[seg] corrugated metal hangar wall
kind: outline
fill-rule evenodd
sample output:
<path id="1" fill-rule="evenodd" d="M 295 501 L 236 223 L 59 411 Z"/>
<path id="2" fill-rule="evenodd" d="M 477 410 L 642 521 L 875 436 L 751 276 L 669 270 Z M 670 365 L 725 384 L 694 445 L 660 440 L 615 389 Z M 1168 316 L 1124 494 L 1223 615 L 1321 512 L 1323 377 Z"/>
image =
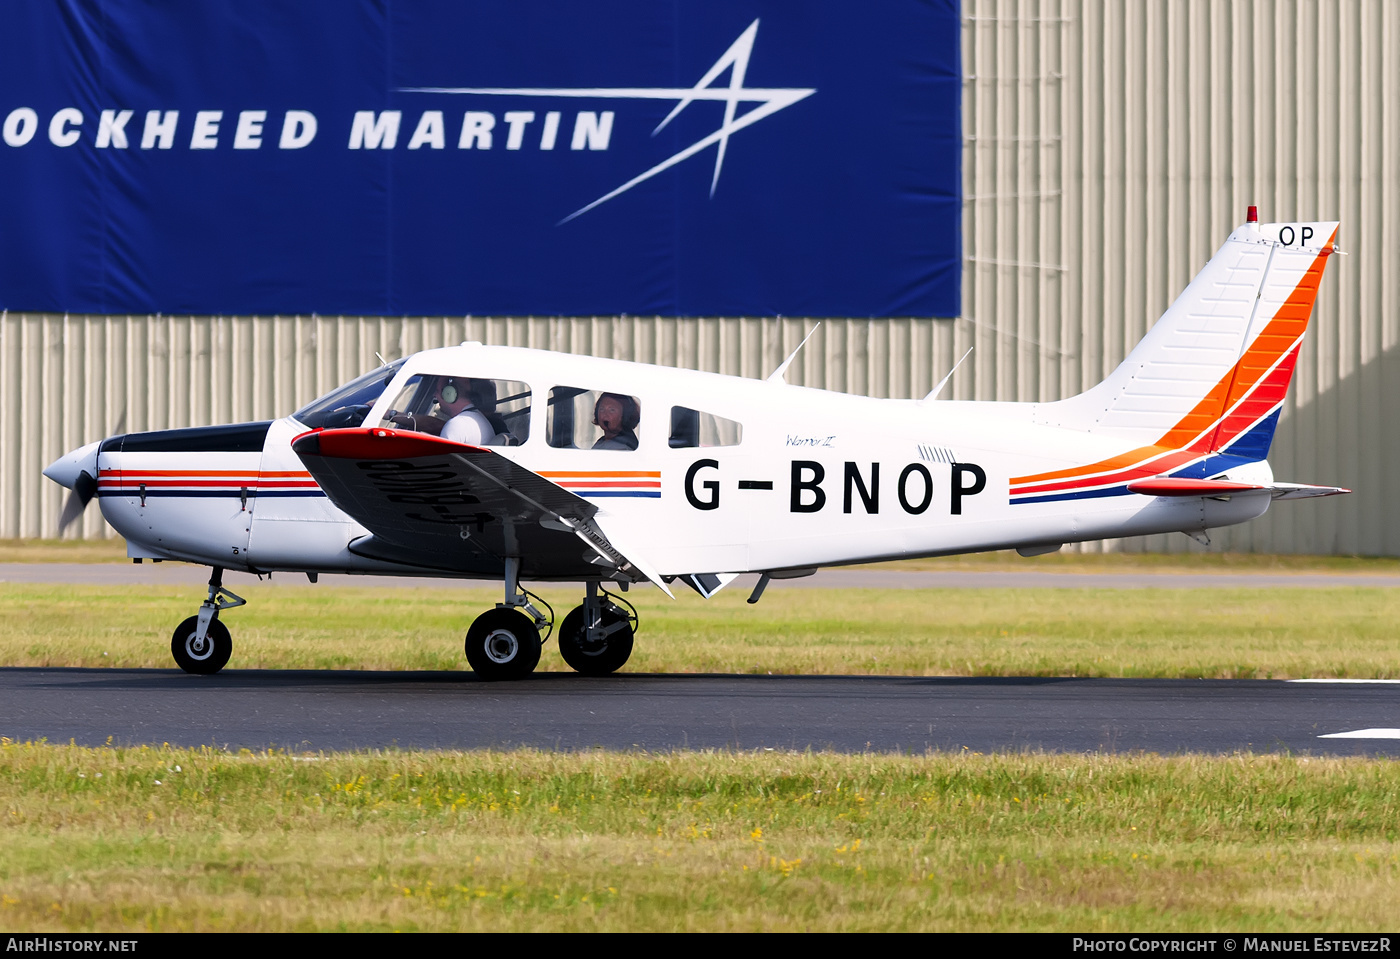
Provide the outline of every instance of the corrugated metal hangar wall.
<path id="1" fill-rule="evenodd" d="M 1254 203 L 1265 220 L 1341 219 L 1344 257 L 1332 260 L 1270 459 L 1280 479 L 1352 486 L 1355 496 L 1283 505 L 1248 526 L 1214 533 L 1216 549 L 1400 556 L 1400 449 L 1386 411 L 1400 411 L 1400 237 L 1400 58 L 1400 7 L 1383 0 L 966 0 L 963 11 L 965 252 L 963 317 L 951 319 L 824 321 L 788 379 L 806 385 L 884 396 L 922 396 L 969 346 L 977 347 L 948 390 L 962 399 L 1053 400 L 1091 386 L 1118 363 Z M 387 357 L 469 339 L 587 353 L 752 376 L 768 373 L 812 325 L 800 319 L 196 317 L 8 315 L 0 322 L 0 537 L 54 535 L 63 491 L 39 474 L 60 453 L 112 431 L 163 428 L 278 416 L 375 364 L 375 351 Z M 1176 535 L 1104 545 L 1107 549 L 1197 549 Z M 94 509 L 70 535 L 111 535 Z"/>

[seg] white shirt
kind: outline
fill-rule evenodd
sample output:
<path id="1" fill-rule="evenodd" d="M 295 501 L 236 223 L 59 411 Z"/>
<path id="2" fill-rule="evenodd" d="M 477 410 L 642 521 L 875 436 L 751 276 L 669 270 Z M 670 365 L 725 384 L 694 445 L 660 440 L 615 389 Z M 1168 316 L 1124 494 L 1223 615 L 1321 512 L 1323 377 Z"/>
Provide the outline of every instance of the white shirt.
<path id="1" fill-rule="evenodd" d="M 440 434 L 442 438 L 468 445 L 479 446 L 488 445 L 494 442 L 497 434 L 490 422 L 481 412 L 473 407 L 468 407 L 448 421 Z"/>

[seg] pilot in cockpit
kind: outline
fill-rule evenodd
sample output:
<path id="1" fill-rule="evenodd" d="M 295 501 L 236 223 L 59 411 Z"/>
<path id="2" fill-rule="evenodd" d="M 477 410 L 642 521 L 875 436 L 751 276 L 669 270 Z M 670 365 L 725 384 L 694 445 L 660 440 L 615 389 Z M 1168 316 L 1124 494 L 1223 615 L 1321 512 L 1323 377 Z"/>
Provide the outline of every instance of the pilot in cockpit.
<path id="1" fill-rule="evenodd" d="M 493 384 L 464 377 L 443 376 L 437 378 L 433 386 L 437 415 L 405 413 L 394 413 L 391 418 L 396 425 L 420 432 L 435 434 L 452 441 L 474 446 L 498 445 L 503 442 L 500 432 L 482 408 L 495 406 L 486 394 Z"/>

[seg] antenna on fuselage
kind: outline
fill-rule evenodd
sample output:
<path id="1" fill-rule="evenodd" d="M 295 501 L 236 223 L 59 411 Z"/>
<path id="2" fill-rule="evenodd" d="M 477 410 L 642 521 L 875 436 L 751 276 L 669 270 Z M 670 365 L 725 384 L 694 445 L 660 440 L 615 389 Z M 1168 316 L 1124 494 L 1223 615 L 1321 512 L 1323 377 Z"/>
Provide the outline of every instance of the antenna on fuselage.
<path id="1" fill-rule="evenodd" d="M 925 396 L 921 402 L 933 401 L 950 380 L 956 371 L 963 362 L 973 351 L 973 347 L 970 347 L 954 365 L 947 375 Z"/>
<path id="2" fill-rule="evenodd" d="M 794 351 L 784 360 L 782 364 L 767 377 L 766 381 L 770 382 L 785 383 L 784 374 L 805 344 L 820 326 L 819 321 L 808 333 Z"/>
<path id="3" fill-rule="evenodd" d="M 374 351 L 374 355 L 378 360 L 381 367 L 388 365 L 382 356 L 378 351 Z"/>

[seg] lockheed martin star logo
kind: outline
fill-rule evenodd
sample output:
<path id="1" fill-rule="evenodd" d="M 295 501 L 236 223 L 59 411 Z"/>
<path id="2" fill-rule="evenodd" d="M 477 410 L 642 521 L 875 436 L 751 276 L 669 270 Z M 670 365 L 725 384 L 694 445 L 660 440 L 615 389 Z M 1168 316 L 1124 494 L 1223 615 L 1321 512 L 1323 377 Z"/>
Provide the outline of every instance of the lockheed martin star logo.
<path id="1" fill-rule="evenodd" d="M 659 133 L 689 105 L 696 101 L 720 101 L 725 104 L 722 124 L 718 129 L 564 218 L 561 225 L 597 207 L 713 145 L 718 145 L 710 191 L 712 197 L 718 184 L 730 136 L 815 93 L 815 88 L 746 88 L 744 82 L 759 23 L 755 19 L 692 88 L 459 88 L 423 87 L 401 88 L 400 92 L 535 97 L 562 97 L 600 99 L 653 99 L 677 101 L 675 106 L 652 132 L 652 137 Z M 727 68 L 730 72 L 728 86 L 711 86 Z M 736 116 L 739 103 L 755 103 L 759 105 L 740 116 Z"/>

